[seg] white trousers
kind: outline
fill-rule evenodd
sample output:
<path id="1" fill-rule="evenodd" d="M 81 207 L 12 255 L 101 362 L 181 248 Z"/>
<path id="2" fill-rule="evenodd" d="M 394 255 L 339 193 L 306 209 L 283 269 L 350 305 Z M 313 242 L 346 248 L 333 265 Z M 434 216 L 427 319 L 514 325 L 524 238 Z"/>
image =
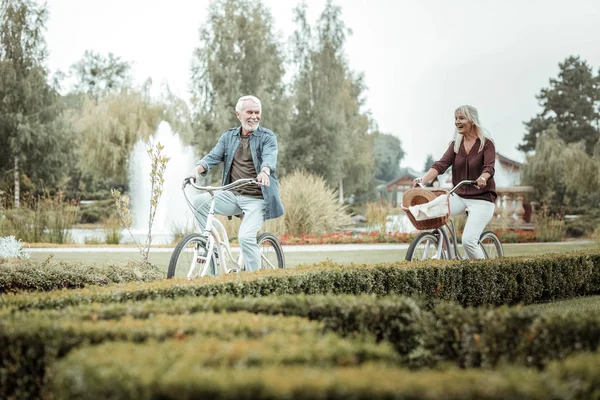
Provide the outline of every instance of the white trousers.
<path id="1" fill-rule="evenodd" d="M 468 215 L 462 238 L 462 244 L 466 254 L 469 259 L 483 259 L 485 256 L 479 244 L 479 239 L 485 228 L 493 216 L 495 208 L 495 204 L 485 200 L 466 199 L 454 194 L 449 197 L 450 213 L 451 216 L 462 215 L 467 211 Z"/>
<path id="2" fill-rule="evenodd" d="M 264 216 L 265 204 L 263 199 L 239 195 L 229 191 L 216 192 L 216 198 L 214 210 L 216 214 L 227 216 L 239 215 L 244 214 L 238 235 L 238 239 L 243 256 L 246 271 L 254 271 L 260 269 L 260 251 L 257 241 L 257 234 L 264 222 Z M 193 199 L 193 204 L 197 214 L 200 226 L 200 230 L 203 231 L 205 226 L 210 204 L 210 194 L 206 193 L 200 193 Z"/>

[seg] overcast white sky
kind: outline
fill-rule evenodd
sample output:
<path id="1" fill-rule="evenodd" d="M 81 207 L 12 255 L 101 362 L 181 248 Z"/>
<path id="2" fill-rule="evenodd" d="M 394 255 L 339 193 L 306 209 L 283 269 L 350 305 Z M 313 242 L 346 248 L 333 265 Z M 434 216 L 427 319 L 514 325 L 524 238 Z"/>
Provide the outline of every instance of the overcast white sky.
<path id="1" fill-rule="evenodd" d="M 478 107 L 482 122 L 495 138 L 497 150 L 507 157 L 522 161 L 523 156 L 516 148 L 524 134 L 523 123 L 540 111 L 535 95 L 558 73 L 558 64 L 570 55 L 580 55 L 597 72 L 600 66 L 600 0 L 337 0 L 336 4 L 342 6 L 344 22 L 354 31 L 345 44 L 351 70 L 365 74 L 367 106 L 382 131 L 398 136 L 406 153 L 402 165 L 421 170 L 428 153 L 439 159 L 452 137 L 454 108 L 464 103 Z M 198 32 L 207 14 L 208 0 L 48 0 L 49 18 L 46 35 L 50 69 L 67 71 L 69 66 L 81 59 L 86 49 L 105 54 L 109 52 L 134 63 L 134 72 L 138 84 L 150 76 L 156 86 L 165 81 L 177 95 L 187 99 L 192 51 L 199 45 Z M 274 17 L 276 30 L 285 41 L 293 31 L 292 9 L 299 1 L 277 0 L 262 0 Z M 325 0 L 306 0 L 310 21 L 314 22 L 324 7 Z M 268 110 L 264 110 L 265 119 L 268 123 Z"/>

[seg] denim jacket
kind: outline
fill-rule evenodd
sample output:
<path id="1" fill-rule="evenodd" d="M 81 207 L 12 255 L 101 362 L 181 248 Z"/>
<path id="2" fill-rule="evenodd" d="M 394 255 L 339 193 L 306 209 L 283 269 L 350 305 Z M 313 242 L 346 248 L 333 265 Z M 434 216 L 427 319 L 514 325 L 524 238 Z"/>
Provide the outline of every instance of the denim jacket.
<path id="1" fill-rule="evenodd" d="M 278 150 L 277 140 L 275 134 L 270 130 L 259 126 L 251 135 L 249 140 L 252 157 L 256 171 L 257 176 L 263 167 L 269 167 L 270 171 L 270 186 L 261 186 L 265 205 L 265 220 L 276 218 L 284 214 L 283 205 L 281 201 L 276 171 L 277 156 Z M 241 127 L 226 130 L 221 136 L 216 146 L 203 158 L 195 165 L 202 165 L 205 170 L 204 177 L 211 168 L 224 162 L 222 185 L 230 184 L 231 176 L 231 168 L 234 156 L 240 144 Z"/>

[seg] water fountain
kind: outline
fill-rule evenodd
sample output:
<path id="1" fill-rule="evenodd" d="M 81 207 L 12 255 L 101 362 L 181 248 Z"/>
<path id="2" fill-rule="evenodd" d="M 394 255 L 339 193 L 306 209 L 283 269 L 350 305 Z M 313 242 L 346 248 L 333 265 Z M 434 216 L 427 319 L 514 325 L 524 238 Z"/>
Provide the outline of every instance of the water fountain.
<path id="1" fill-rule="evenodd" d="M 181 184 L 184 178 L 190 175 L 195 165 L 197 158 L 192 147 L 183 145 L 178 134 L 172 131 L 171 126 L 163 120 L 159 125 L 157 131 L 151 139 L 152 143 L 160 142 L 164 147 L 162 154 L 170 158 L 165 169 L 163 192 L 159 201 L 154 221 L 152 227 L 152 244 L 160 244 L 171 243 L 175 232 L 188 231 L 193 228 L 193 217 L 186 202 L 181 189 Z M 150 185 L 151 160 L 147 153 L 147 145 L 141 140 L 134 145 L 129 164 L 130 195 L 133 221 L 131 230 L 138 243 L 144 243 L 148 230 L 148 226 L 151 190 Z M 123 242 L 131 242 L 131 238 L 128 232 L 123 232 Z"/>

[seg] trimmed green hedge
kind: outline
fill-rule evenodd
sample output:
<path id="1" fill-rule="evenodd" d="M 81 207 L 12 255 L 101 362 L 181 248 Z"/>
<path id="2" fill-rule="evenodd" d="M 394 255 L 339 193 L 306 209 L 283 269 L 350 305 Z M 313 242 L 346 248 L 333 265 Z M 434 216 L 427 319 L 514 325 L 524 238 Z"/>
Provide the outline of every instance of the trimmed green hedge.
<path id="1" fill-rule="evenodd" d="M 388 355 L 399 364 L 412 367 L 435 366 L 448 361 L 462 367 L 480 367 L 491 368 L 507 363 L 544 368 L 551 360 L 562 359 L 576 352 L 597 350 L 600 345 L 600 312 L 581 314 L 542 313 L 518 308 L 465 308 L 453 303 L 439 303 L 430 310 L 420 308 L 412 299 L 400 297 L 299 295 L 256 298 L 241 298 L 226 296 L 211 298 L 191 297 L 124 303 L 94 304 L 51 310 L 18 311 L 4 310 L 0 313 L 0 355 L 4 362 L 1 371 L 3 387 L 18 377 L 26 383 L 7 393 L 32 387 L 42 379 L 49 362 L 66 354 L 73 348 L 108 341 L 140 342 L 149 339 L 184 338 L 198 334 L 220 337 L 227 340 L 250 337 L 261 337 L 272 332 L 280 332 L 285 335 L 319 336 L 325 330 L 350 338 L 374 338 L 379 341 L 389 342 Z M 320 321 L 316 324 L 299 317 Z M 224 314 L 204 314 L 207 312 L 228 313 Z M 273 314 L 269 318 L 260 314 Z"/>
<path id="2" fill-rule="evenodd" d="M 187 296 L 209 296 L 226 295 L 259 297 L 274 294 L 351 294 L 404 295 L 429 300 L 453 300 L 464 306 L 525 304 L 600 293 L 600 251 L 585 251 L 541 256 L 483 260 L 447 261 L 416 263 L 403 262 L 391 265 L 378 265 L 344 266 L 328 262 L 309 267 L 278 270 L 188 281 L 184 280 L 166 280 L 155 282 L 122 284 L 105 287 L 92 287 L 71 291 L 25 294 L 14 296 L 0 296 L 0 306 L 23 309 L 36 308 L 58 308 L 71 305 L 99 302 L 103 303 Z"/>
<path id="3" fill-rule="evenodd" d="M 600 311 L 583 314 L 573 313 L 557 314 L 519 308 L 464 308 L 459 305 L 445 302 L 426 308 L 420 307 L 413 299 L 394 296 L 302 295 L 287 295 L 256 298 L 239 298 L 231 296 L 222 296 L 205 298 L 190 297 L 115 304 L 97 304 L 46 312 L 54 318 L 63 318 L 66 314 L 71 318 L 117 319 L 127 316 L 138 318 L 147 318 L 155 314 L 183 314 L 209 311 L 218 312 L 233 312 L 244 311 L 260 314 L 298 316 L 321 322 L 326 329 L 345 336 L 372 335 L 379 341 L 383 340 L 392 343 L 406 365 L 416 366 L 433 365 L 443 361 L 450 361 L 462 367 L 493 367 L 505 361 L 542 368 L 551 360 L 560 359 L 579 351 L 595 351 L 600 345 Z"/>
<path id="4" fill-rule="evenodd" d="M 333 368 L 284 366 L 275 360 L 269 365 L 241 369 L 234 366 L 209 368 L 196 360 L 196 355 L 179 352 L 173 357 L 164 357 L 162 353 L 153 353 L 147 345 L 124 347 L 113 344 L 100 347 L 81 349 L 71 354 L 56 365 L 51 385 L 52 396 L 57 399 L 185 399 L 200 398 L 223 399 L 470 399 L 578 399 L 597 398 L 599 394 L 600 369 L 592 367 L 600 364 L 600 354 L 579 355 L 560 363 L 554 363 L 547 371 L 539 372 L 518 367 L 506 367 L 496 371 L 448 369 L 444 370 L 411 372 L 404 369 L 378 364 Z M 110 357 L 117 352 L 119 357 Z"/>
<path id="5" fill-rule="evenodd" d="M 124 265 L 87 265 L 82 263 L 54 262 L 50 256 L 46 261 L 18 260 L 0 260 L 0 294 L 23 291 L 45 291 L 81 288 L 92 285 L 105 285 L 128 282 L 146 282 L 164 279 L 164 274 L 156 266 L 146 263 L 132 261 Z"/>
<path id="6" fill-rule="evenodd" d="M 292 337 L 297 337 L 317 348 L 345 349 L 353 354 L 346 356 L 361 362 L 368 360 L 385 360 L 397 362 L 398 356 L 388 344 L 376 345 L 362 337 L 360 342 L 345 340 L 331 333 L 326 333 L 323 325 L 299 317 L 265 316 L 242 312 L 225 314 L 205 313 L 174 315 L 154 314 L 142 319 L 125 316 L 110 320 L 96 319 L 92 313 L 86 321 L 65 313 L 61 316 L 56 313 L 35 311 L 24 313 L 16 313 L 1 316 L 0 325 L 0 398 L 36 398 L 44 384 L 46 369 L 55 361 L 63 357 L 75 348 L 93 345 L 108 341 L 124 341 L 130 344 L 153 340 L 179 339 L 184 341 L 193 336 L 212 337 L 230 343 L 247 338 L 275 337 L 281 334 L 283 342 Z M 329 355 L 342 357 L 342 353 L 331 351 Z M 268 340 L 263 343 L 267 352 L 270 345 Z"/>

